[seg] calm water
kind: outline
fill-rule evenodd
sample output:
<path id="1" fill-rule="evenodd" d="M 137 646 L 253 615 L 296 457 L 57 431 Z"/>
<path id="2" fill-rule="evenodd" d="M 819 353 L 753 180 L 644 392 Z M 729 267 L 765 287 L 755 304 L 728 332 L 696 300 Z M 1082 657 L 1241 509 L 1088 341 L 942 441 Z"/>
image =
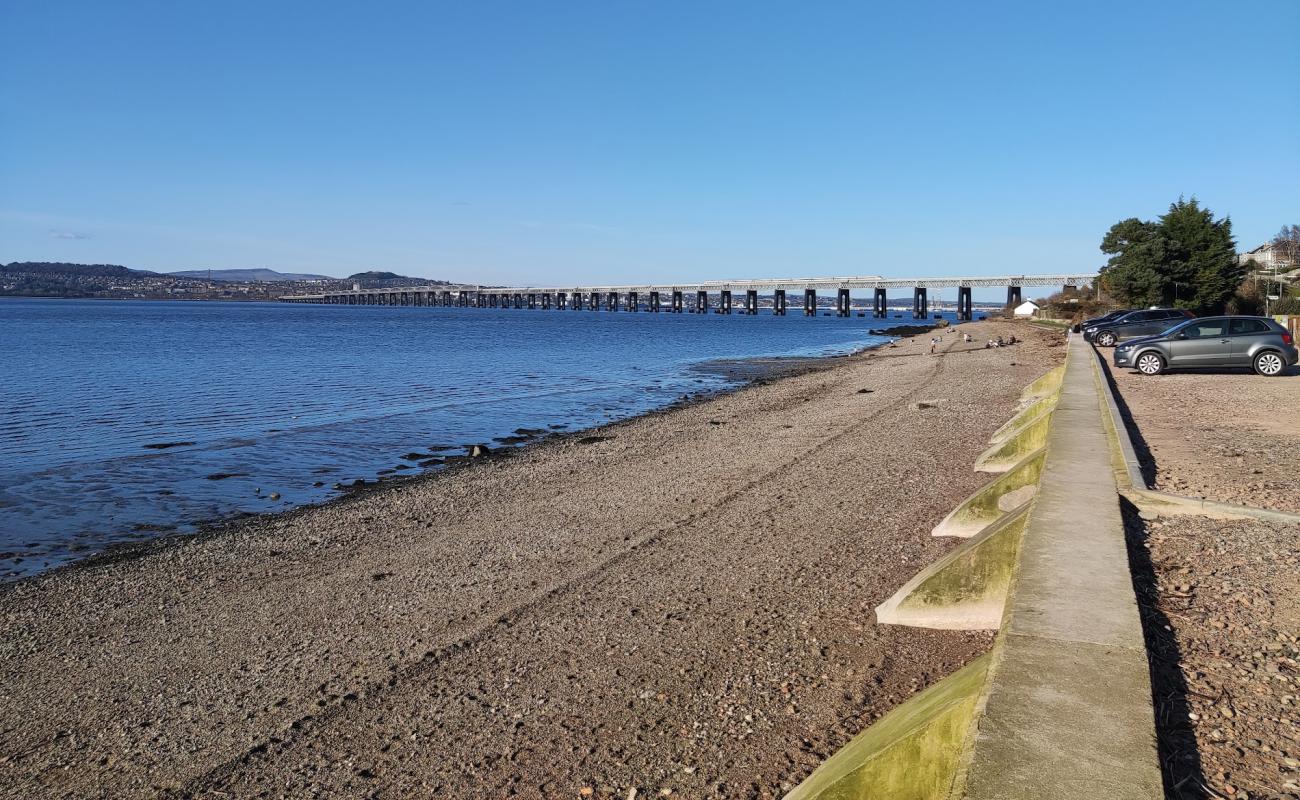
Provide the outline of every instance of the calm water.
<path id="1" fill-rule="evenodd" d="M 280 510 L 337 495 L 336 484 L 437 468 L 419 461 L 464 452 L 465 443 L 500 442 L 518 429 L 575 430 L 662 406 L 688 393 L 723 388 L 728 380 L 698 367 L 709 360 L 778 355 L 824 355 L 847 352 L 881 342 L 867 328 L 912 322 L 908 319 L 747 316 L 428 308 L 389 308 L 217 303 L 80 301 L 0 299 L 0 576 L 9 578 L 40 571 L 124 540 L 155 536 L 233 514 Z"/>

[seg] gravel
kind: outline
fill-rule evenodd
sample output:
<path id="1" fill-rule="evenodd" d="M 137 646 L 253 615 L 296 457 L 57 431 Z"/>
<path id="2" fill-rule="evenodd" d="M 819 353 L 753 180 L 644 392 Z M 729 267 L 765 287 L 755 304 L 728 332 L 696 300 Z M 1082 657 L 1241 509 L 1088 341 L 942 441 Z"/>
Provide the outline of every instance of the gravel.
<path id="1" fill-rule="evenodd" d="M 1300 369 L 1292 367 L 1281 377 L 1265 378 L 1246 371 L 1184 372 L 1151 377 L 1110 367 L 1120 396 L 1139 432 L 1133 440 L 1154 488 L 1180 495 L 1300 513 L 1300 493 L 1297 489 L 1297 456 L 1300 452 L 1300 414 L 1295 413 L 1300 396 Z"/>
<path id="2" fill-rule="evenodd" d="M 1153 688 L 1168 798 L 1300 798 L 1300 582 L 1300 527 L 1255 521 L 1226 522 L 1188 515 L 1144 523 L 1130 506 L 1126 515 L 1138 592 L 1152 665 Z"/>
<path id="3" fill-rule="evenodd" d="M 986 650 L 990 634 L 875 626 L 871 608 L 954 543 L 929 537 L 930 528 L 987 478 L 970 469 L 990 434 L 1014 412 L 1022 387 L 1063 358 L 1060 336 L 1016 322 L 966 324 L 978 343 L 1000 335 L 1029 340 L 1008 350 L 956 343 L 950 332 L 934 357 L 923 338 L 699 403 L 594 430 L 504 455 L 488 454 L 440 475 L 365 491 L 323 506 L 238 522 L 215 534 L 181 538 L 19 582 L 0 591 L 0 794 L 10 797 L 293 796 L 604 796 L 773 797 L 784 793 L 875 718 Z"/>

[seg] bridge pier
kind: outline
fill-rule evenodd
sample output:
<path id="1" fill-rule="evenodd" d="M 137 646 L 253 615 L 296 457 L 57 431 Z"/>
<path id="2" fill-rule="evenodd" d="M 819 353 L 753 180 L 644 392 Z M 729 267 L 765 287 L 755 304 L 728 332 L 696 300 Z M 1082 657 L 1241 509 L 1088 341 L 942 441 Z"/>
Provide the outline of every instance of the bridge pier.
<path id="1" fill-rule="evenodd" d="M 731 314 L 732 308 L 732 292 L 729 290 L 722 290 L 720 294 L 719 313 L 728 315 Z"/>
<path id="2" fill-rule="evenodd" d="M 958 321 L 970 321 L 973 319 L 972 310 L 972 292 L 971 287 L 958 287 L 957 318 Z"/>
<path id="3" fill-rule="evenodd" d="M 579 311 L 583 309 L 584 305 L 584 295 L 580 292 L 573 292 L 571 299 L 571 306 L 572 310 Z"/>
<path id="4" fill-rule="evenodd" d="M 786 290 L 777 288 L 774 292 L 773 311 L 774 315 L 785 316 L 787 308 L 787 301 Z"/>
<path id="5" fill-rule="evenodd" d="M 837 292 L 837 301 L 836 306 L 837 312 L 837 316 L 842 318 L 851 316 L 850 290 L 846 288 L 840 288 Z"/>
<path id="6" fill-rule="evenodd" d="M 881 286 L 874 289 L 874 295 L 873 316 L 876 318 L 883 318 L 887 317 L 887 290 Z"/>
<path id="7" fill-rule="evenodd" d="M 914 287 L 914 306 L 913 313 L 914 319 L 925 319 L 928 315 L 928 306 L 927 289 L 924 287 Z"/>
<path id="8" fill-rule="evenodd" d="M 749 315 L 757 315 L 758 311 L 758 291 L 751 289 L 746 291 L 745 306 L 745 313 Z"/>
<path id="9" fill-rule="evenodd" d="M 649 310 L 656 313 L 660 311 L 660 292 L 651 290 L 649 293 Z"/>
<path id="10" fill-rule="evenodd" d="M 804 316 L 815 316 L 817 312 L 817 298 L 815 289 L 805 289 L 804 296 Z"/>
<path id="11" fill-rule="evenodd" d="M 552 294 L 548 292 L 542 292 L 540 300 L 542 310 L 550 310 L 552 303 Z"/>
<path id="12" fill-rule="evenodd" d="M 708 312 L 708 292 L 704 290 L 698 290 L 697 294 L 695 313 L 699 313 L 704 314 Z"/>
<path id="13" fill-rule="evenodd" d="M 537 305 L 537 297 L 535 293 L 529 293 L 527 296 L 527 307 L 530 311 L 536 309 Z"/>
<path id="14" fill-rule="evenodd" d="M 1020 286 L 1008 286 L 1007 291 L 1007 301 L 1006 305 L 1013 308 L 1023 303 L 1021 294 L 1022 290 Z"/>
<path id="15" fill-rule="evenodd" d="M 638 293 L 635 291 L 629 291 L 627 294 L 626 307 L 627 311 L 634 312 L 639 311 L 639 304 Z"/>
<path id="16" fill-rule="evenodd" d="M 565 310 L 567 307 L 567 294 L 562 292 L 556 292 L 556 310 Z"/>
<path id="17" fill-rule="evenodd" d="M 674 313 L 682 313 L 684 304 L 683 297 L 683 292 L 679 290 L 673 290 L 671 297 L 671 311 Z"/>
<path id="18" fill-rule="evenodd" d="M 617 312 L 619 309 L 619 294 L 616 292 L 610 292 L 607 296 L 607 310 L 610 312 Z"/>
<path id="19" fill-rule="evenodd" d="M 591 292 L 589 296 L 589 310 L 594 311 L 599 311 L 601 300 L 601 294 L 598 292 Z"/>

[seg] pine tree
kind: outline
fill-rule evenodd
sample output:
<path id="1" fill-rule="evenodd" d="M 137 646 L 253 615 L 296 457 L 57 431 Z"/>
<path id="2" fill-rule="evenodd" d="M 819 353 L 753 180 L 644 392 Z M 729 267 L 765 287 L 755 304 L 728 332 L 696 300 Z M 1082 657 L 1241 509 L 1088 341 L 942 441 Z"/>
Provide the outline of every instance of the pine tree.
<path id="1" fill-rule="evenodd" d="M 1100 250 L 1112 256 L 1101 274 L 1104 285 L 1118 300 L 1134 305 L 1166 304 L 1208 312 L 1220 312 L 1240 284 L 1246 268 L 1237 264 L 1230 218 L 1215 220 L 1211 211 L 1196 200 L 1179 198 L 1155 223 L 1132 218 L 1114 224 L 1103 240 Z"/>

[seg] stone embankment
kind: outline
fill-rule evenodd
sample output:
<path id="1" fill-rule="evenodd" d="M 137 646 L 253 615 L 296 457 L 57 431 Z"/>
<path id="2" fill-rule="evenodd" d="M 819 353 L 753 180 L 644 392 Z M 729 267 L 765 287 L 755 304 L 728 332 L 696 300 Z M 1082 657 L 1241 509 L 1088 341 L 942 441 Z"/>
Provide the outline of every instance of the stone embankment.
<path id="1" fill-rule="evenodd" d="M 1162 795 L 1146 650 L 1126 552 L 1120 500 L 1091 354 L 1081 339 L 1073 339 L 1066 365 L 1045 375 L 1025 390 L 1023 411 L 997 432 L 977 466 L 1000 474 L 952 511 L 932 533 L 966 539 L 959 547 L 922 571 L 877 609 L 879 623 L 940 628 L 997 629 L 992 651 L 884 717 L 829 759 L 790 795 L 791 800 L 859 797 L 927 800 L 1104 796 L 1145 800 Z"/>

